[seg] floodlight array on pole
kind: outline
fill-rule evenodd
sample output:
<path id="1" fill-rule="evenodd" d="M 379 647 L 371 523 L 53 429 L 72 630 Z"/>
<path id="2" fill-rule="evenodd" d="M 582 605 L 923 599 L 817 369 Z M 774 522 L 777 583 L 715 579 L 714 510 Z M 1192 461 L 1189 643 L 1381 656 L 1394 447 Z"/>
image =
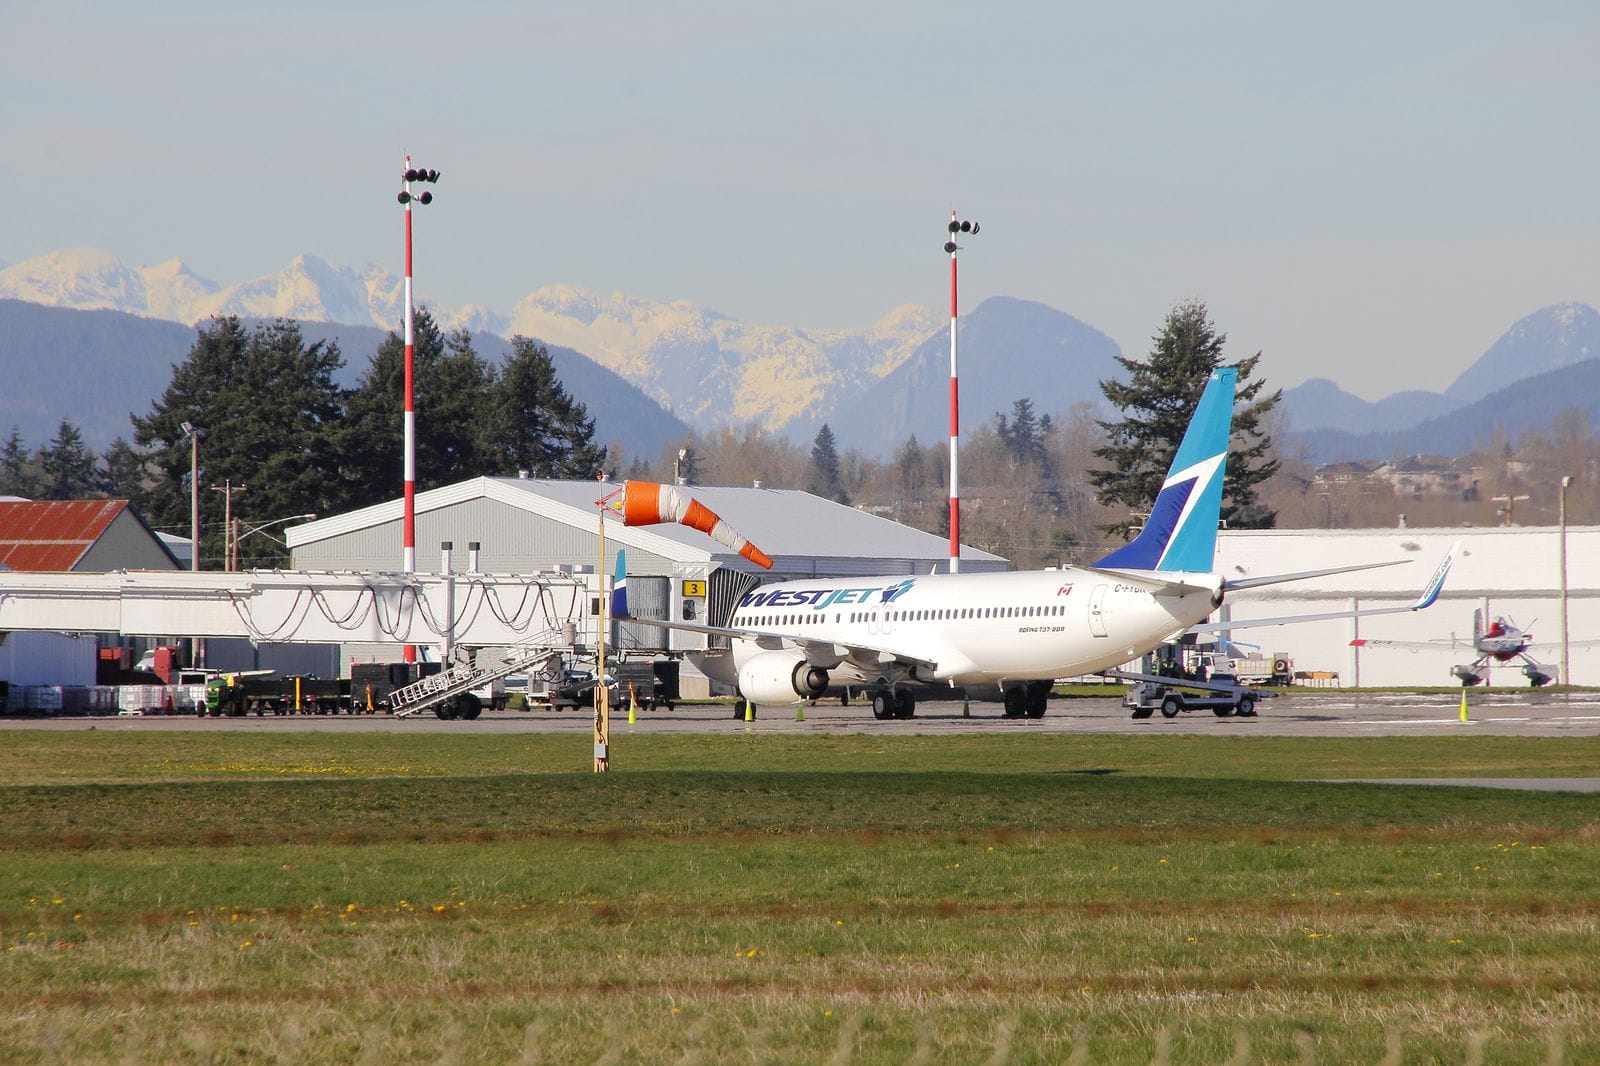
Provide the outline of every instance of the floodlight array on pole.
<path id="1" fill-rule="evenodd" d="M 414 360 L 415 345 L 412 246 L 412 202 L 428 205 L 433 199 L 431 191 L 426 189 L 413 195 L 412 183 L 436 184 L 441 174 L 436 170 L 413 168 L 411 157 L 407 153 L 403 173 L 403 187 L 397 198 L 404 209 L 405 224 L 404 315 L 404 411 L 403 416 L 404 462 L 403 569 L 406 574 L 415 573 L 415 443 Z M 406 645 L 404 658 L 408 661 L 415 661 L 417 651 L 413 645 Z"/>
<path id="2" fill-rule="evenodd" d="M 943 247 L 950 257 L 950 440 L 949 445 L 950 467 L 949 522 L 950 573 L 959 573 L 960 549 L 959 488 L 958 477 L 959 416 L 957 358 L 957 327 L 958 311 L 957 288 L 957 254 L 959 247 L 955 239 L 958 234 L 977 234 L 980 225 L 969 220 L 960 220 L 953 209 L 948 227 L 950 237 Z"/>

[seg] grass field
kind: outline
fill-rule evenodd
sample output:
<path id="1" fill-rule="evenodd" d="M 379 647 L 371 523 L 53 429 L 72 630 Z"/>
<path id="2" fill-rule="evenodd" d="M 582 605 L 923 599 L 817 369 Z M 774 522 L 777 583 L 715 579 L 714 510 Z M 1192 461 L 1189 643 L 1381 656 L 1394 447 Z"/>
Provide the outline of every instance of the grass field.
<path id="1" fill-rule="evenodd" d="M 619 736 L 611 775 L 587 774 L 587 736 L 53 731 L 0 731 L 0 1061 L 1113 1063 L 1186 1062 L 1600 1063 L 1600 795 L 1325 783 L 1325 778 L 1600 774 L 1600 740 L 1474 737 L 1363 739 L 1167 736 Z"/>

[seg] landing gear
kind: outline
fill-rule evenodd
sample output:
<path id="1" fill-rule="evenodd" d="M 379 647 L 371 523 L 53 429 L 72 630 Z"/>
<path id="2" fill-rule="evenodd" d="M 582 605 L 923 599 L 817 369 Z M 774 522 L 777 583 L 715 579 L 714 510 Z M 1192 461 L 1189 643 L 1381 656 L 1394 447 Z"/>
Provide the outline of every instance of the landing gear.
<path id="1" fill-rule="evenodd" d="M 884 689 L 870 693 L 870 699 L 873 716 L 878 720 L 899 719 L 909 719 L 915 716 L 915 698 L 911 692 L 903 689 L 898 690 Z"/>
<path id="2" fill-rule="evenodd" d="M 1029 683 L 1027 690 L 1027 698 L 1025 706 L 1026 716 L 1031 719 L 1041 719 L 1046 712 L 1047 702 L 1052 687 L 1049 682 L 1036 681 Z"/>
<path id="3" fill-rule="evenodd" d="M 1032 719 L 1038 719 L 1044 716 L 1051 686 L 1049 682 L 1033 681 L 1021 686 L 1008 688 L 1004 691 L 1004 716 L 1008 718 L 1026 717 Z"/>
<path id="4" fill-rule="evenodd" d="M 871 705 L 874 718 L 880 720 L 886 720 L 892 717 L 894 712 L 894 704 L 891 693 L 887 691 L 881 691 L 871 694 Z"/>

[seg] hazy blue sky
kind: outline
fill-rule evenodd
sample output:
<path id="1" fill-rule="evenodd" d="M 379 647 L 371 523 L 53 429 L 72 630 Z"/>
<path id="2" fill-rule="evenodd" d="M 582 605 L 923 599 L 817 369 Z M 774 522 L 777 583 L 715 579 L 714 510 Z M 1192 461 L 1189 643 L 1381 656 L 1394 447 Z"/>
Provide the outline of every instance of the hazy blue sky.
<path id="1" fill-rule="evenodd" d="M 983 225 L 962 256 L 963 307 L 995 293 L 1036 299 L 1078 316 L 1139 354 L 1173 302 L 1203 298 L 1238 356 L 1264 349 L 1263 372 L 1278 385 L 1326 375 L 1369 399 L 1406 387 L 1442 388 L 1518 317 L 1555 301 L 1599 302 L 1600 7 L 1582 2 L 1186 3 L 719 2 L 580 2 L 108 3 L 13 1 L 4 5 L 0 108 L 8 212 L 0 229 L 0 259 L 13 263 L 69 246 L 98 246 L 137 266 L 177 257 L 221 285 L 276 271 L 305 251 L 344 265 L 402 265 L 402 214 L 394 199 L 404 152 L 444 173 L 435 202 L 416 216 L 418 291 L 451 307 L 475 302 L 504 310 L 534 288 L 557 281 L 658 299 L 688 299 L 753 322 L 862 326 L 904 301 L 943 307 L 948 271 L 943 226 L 952 207 Z"/>

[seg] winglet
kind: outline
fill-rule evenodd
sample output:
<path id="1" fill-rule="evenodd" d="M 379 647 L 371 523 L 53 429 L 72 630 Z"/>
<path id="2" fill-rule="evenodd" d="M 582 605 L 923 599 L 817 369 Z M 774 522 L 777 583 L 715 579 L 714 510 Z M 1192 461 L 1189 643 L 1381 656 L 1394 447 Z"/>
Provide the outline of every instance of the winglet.
<path id="1" fill-rule="evenodd" d="M 610 614 L 613 619 L 624 619 L 629 617 L 626 589 L 626 574 L 625 551 L 619 548 L 616 558 L 615 576 L 611 598 Z"/>
<path id="2" fill-rule="evenodd" d="M 1235 367 L 1213 369 L 1142 532 L 1132 541 L 1093 564 L 1098 568 L 1120 568 L 1141 570 L 1210 572 L 1213 567 L 1237 374 Z"/>
<path id="3" fill-rule="evenodd" d="M 1415 601 L 1409 605 L 1409 610 L 1420 610 L 1431 606 L 1438 598 L 1443 588 L 1447 575 L 1460 548 L 1460 542 L 1456 541 L 1452 546 L 1430 579 L 1429 583 Z"/>

